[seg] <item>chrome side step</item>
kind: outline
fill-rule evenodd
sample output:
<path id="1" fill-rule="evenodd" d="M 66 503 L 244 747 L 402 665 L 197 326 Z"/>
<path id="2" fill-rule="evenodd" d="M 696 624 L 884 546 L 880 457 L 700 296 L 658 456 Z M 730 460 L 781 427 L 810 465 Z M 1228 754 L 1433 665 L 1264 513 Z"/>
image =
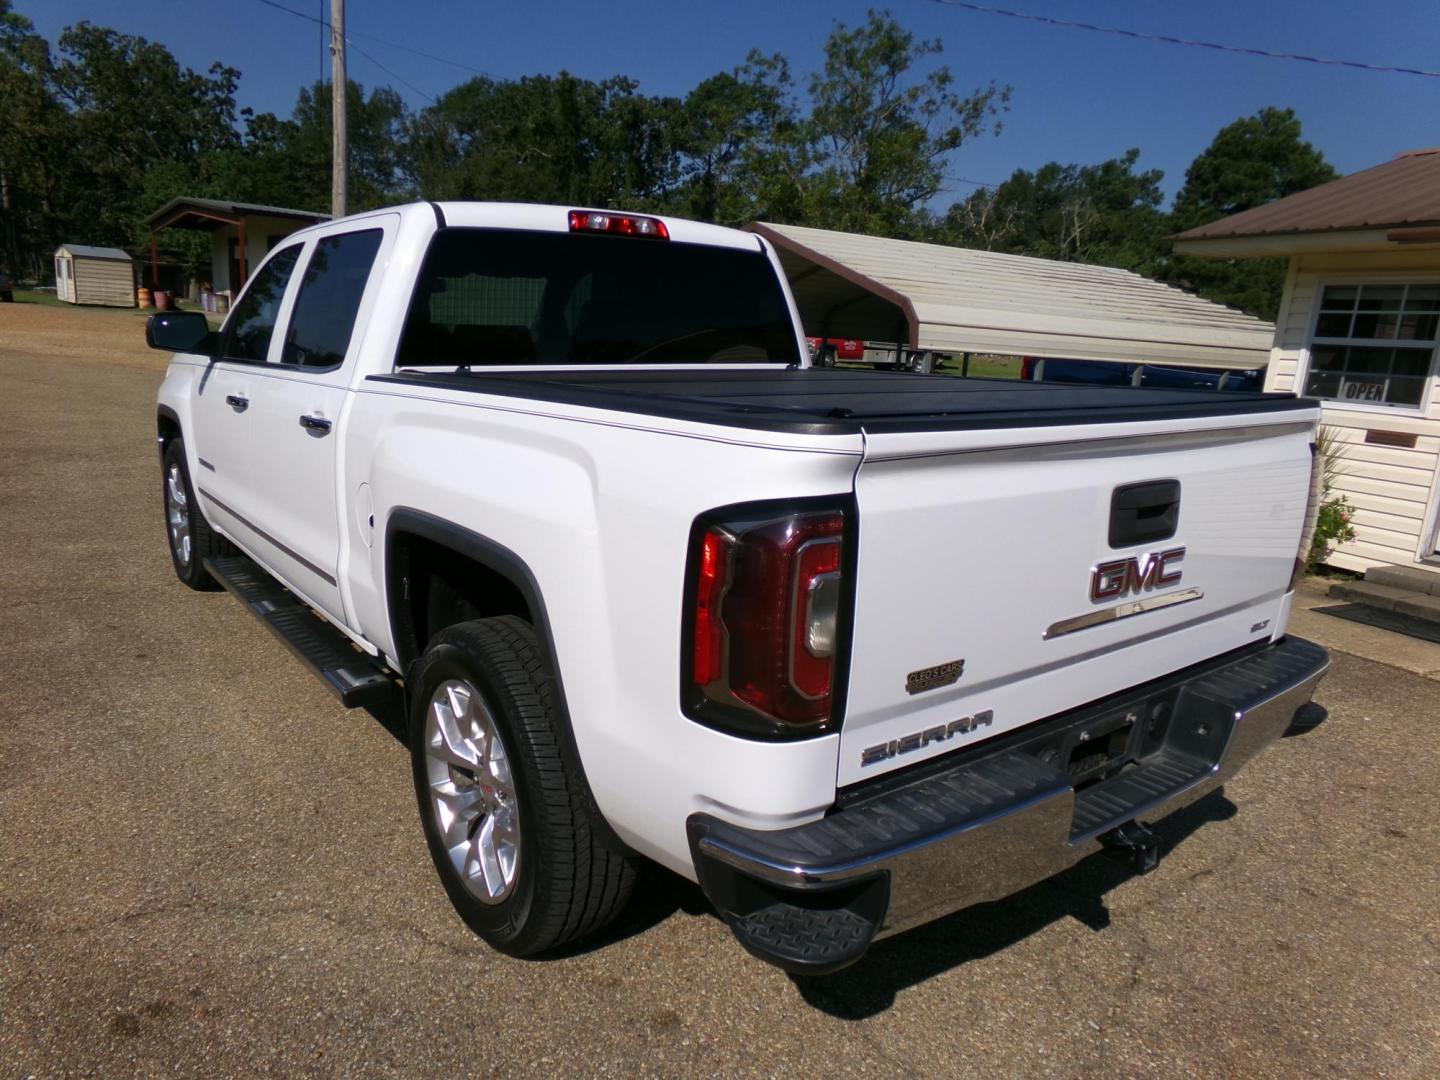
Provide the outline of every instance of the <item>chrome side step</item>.
<path id="1" fill-rule="evenodd" d="M 395 677 L 378 660 L 360 651 L 338 630 L 319 617 L 250 558 L 242 555 L 204 559 L 204 567 L 328 686 L 345 707 L 352 708 L 382 704 L 400 694 Z"/>

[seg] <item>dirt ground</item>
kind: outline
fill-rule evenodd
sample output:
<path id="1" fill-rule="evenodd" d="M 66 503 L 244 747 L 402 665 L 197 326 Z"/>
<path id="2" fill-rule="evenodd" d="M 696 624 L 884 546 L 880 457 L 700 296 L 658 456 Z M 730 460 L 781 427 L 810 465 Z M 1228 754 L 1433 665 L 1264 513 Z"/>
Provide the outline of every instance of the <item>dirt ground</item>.
<path id="1" fill-rule="evenodd" d="M 1318 731 L 1275 745 L 1228 787 L 1158 826 L 1168 851 L 1156 872 L 1140 879 L 1099 858 L 1003 902 L 971 909 L 878 945 L 861 965 L 827 980 L 797 982 L 745 955 L 693 886 L 658 871 L 644 879 L 631 910 L 606 938 L 556 959 L 519 962 L 488 951 L 453 915 L 428 863 L 415 812 L 404 746 L 369 714 L 345 711 L 227 595 L 190 593 L 172 578 L 161 521 L 152 405 L 165 360 L 143 348 L 143 320 L 129 313 L 0 304 L 0 840 L 0 1076 L 487 1075 L 1434 1076 L 1440 1056 L 1440 682 L 1440 646 L 1405 669 L 1385 663 L 1385 638 L 1345 638 L 1319 696 L 1332 715 Z M 1326 642 L 1327 616 L 1307 611 L 1306 632 Z"/>
<path id="2" fill-rule="evenodd" d="M 164 355 L 148 348 L 145 342 L 145 316 L 135 309 L 117 309 L 83 306 L 60 306 L 23 301 L 10 304 L 0 304 L 0 350 L 36 359 L 80 359 L 145 368 L 158 372 L 164 372 L 167 360 Z"/>

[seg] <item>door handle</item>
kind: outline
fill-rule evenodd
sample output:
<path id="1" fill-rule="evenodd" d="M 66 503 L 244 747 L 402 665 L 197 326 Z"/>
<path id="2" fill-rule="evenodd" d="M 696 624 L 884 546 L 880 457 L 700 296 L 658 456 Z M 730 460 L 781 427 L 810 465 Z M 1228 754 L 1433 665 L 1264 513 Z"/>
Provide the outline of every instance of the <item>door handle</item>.
<path id="1" fill-rule="evenodd" d="M 248 398 L 240 395 L 227 395 L 226 402 L 236 413 L 243 412 L 248 408 L 249 403 Z"/>
<path id="2" fill-rule="evenodd" d="M 332 426 L 332 420 L 309 414 L 300 415 L 299 422 L 302 427 L 320 433 L 328 433 Z"/>

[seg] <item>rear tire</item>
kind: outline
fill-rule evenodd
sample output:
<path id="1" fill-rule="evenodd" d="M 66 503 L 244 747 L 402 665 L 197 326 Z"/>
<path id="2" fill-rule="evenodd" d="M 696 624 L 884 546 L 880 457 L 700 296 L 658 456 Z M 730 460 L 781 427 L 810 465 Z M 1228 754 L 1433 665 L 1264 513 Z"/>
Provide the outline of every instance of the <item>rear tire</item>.
<path id="1" fill-rule="evenodd" d="M 613 919 L 627 903 L 636 876 L 632 861 L 599 844 L 580 793 L 582 784 L 566 762 L 553 701 L 553 681 L 540 652 L 533 628 L 518 617 L 507 616 L 455 624 L 435 636 L 409 681 L 412 770 L 422 825 L 430 854 L 450 901 L 467 925 L 493 947 L 512 956 L 533 956 L 594 932 Z"/>
<path id="2" fill-rule="evenodd" d="M 211 591 L 221 588 L 203 567 L 204 557 L 217 557 L 234 553 L 234 548 L 210 527 L 201 510 L 190 479 L 183 440 L 177 436 L 167 443 L 162 459 L 162 495 L 172 564 L 179 580 L 190 588 L 200 591 Z"/>

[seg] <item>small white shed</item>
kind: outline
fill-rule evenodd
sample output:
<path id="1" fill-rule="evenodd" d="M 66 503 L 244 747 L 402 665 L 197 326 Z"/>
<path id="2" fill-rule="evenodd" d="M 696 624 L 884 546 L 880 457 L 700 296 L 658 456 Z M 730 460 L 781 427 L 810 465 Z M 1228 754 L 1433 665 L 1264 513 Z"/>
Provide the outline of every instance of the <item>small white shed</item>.
<path id="1" fill-rule="evenodd" d="M 55 277 L 57 298 L 71 303 L 123 307 L 135 307 L 136 295 L 133 259 L 121 249 L 74 244 L 63 244 L 55 251 Z"/>

